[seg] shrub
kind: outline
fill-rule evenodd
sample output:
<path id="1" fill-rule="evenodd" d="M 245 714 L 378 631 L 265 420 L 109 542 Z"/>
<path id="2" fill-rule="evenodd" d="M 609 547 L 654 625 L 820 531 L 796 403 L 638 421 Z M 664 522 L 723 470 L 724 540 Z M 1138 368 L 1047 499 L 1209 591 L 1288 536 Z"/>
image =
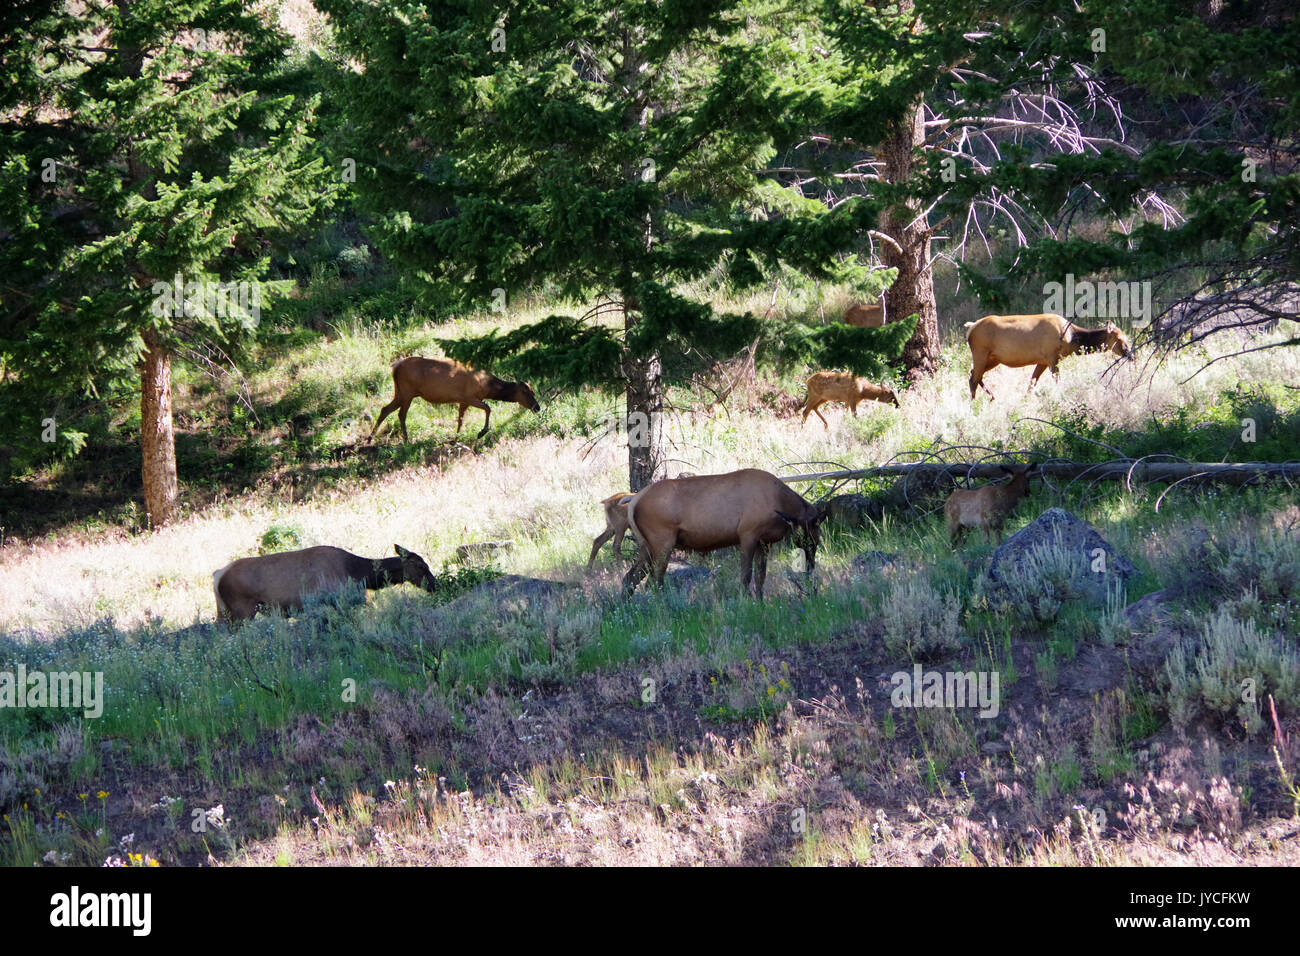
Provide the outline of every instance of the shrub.
<path id="1" fill-rule="evenodd" d="M 259 556 L 298 548 L 301 543 L 300 531 L 296 526 L 284 524 L 273 524 L 267 528 L 260 541 Z"/>
<path id="2" fill-rule="evenodd" d="M 1195 644 L 1185 641 L 1176 646 L 1165 663 L 1163 680 L 1171 721 L 1184 728 L 1203 715 L 1235 718 L 1251 736 L 1263 726 L 1261 703 L 1271 693 L 1280 704 L 1292 707 L 1300 705 L 1300 654 L 1281 638 L 1260 632 L 1254 621 L 1237 619 L 1221 608 L 1205 622 L 1200 641 Z M 1254 691 L 1248 695 L 1244 692 L 1248 685 Z"/>
<path id="3" fill-rule="evenodd" d="M 894 654 L 905 654 L 913 661 L 931 659 L 955 652 L 965 642 L 959 620 L 961 605 L 953 591 L 937 591 L 925 574 L 915 573 L 896 581 L 884 599 L 883 608 L 886 647 Z"/>
<path id="4" fill-rule="evenodd" d="M 1039 625 L 1055 622 L 1066 602 L 1083 598 L 1086 593 L 1080 582 L 1088 580 L 1091 573 L 1088 555 L 1080 549 L 1065 547 L 1058 537 L 1053 541 L 1040 544 L 1028 550 L 1017 564 L 1004 567 L 999 573 L 999 580 L 988 599 L 993 610 Z"/>

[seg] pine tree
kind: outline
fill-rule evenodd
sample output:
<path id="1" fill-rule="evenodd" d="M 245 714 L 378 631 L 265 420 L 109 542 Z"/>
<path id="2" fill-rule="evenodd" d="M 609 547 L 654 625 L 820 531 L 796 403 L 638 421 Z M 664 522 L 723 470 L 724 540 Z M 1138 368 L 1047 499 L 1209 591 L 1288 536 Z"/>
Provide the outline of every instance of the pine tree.
<path id="1" fill-rule="evenodd" d="M 322 159 L 310 156 L 313 101 L 278 91 L 287 39 L 260 15 L 234 0 L 119 0 L 74 11 L 70 3 L 24 2 L 4 13 L 0 138 L 5 158 L 0 173 L 0 296 L 7 319 L 0 333 L 1 385 L 18 445 L 32 445 L 67 405 L 61 396 L 94 394 L 136 382 L 140 393 L 142 468 L 146 514 L 155 528 L 174 517 L 178 494 L 171 403 L 171 361 L 178 348 L 203 337 L 223 338 L 256 326 L 262 302 L 276 290 L 266 284 L 269 239 L 310 221 L 332 194 Z M 60 439 L 76 446 L 80 436 L 65 423 Z"/>
<path id="2" fill-rule="evenodd" d="M 971 242 L 1000 227 L 1014 250 L 1051 231 L 1055 209 L 1043 210 L 1017 188 L 1016 179 L 987 175 L 999 161 L 1013 155 L 1021 166 L 1098 153 L 1123 131 L 1122 113 L 1099 79 L 1089 47 L 1096 19 L 1072 0 L 1045 0 L 1032 4 L 959 0 L 906 0 L 873 2 L 827 0 L 821 19 L 839 94 L 820 122 L 822 138 L 843 156 L 831 203 L 861 195 L 873 198 L 884 210 L 879 233 L 881 260 L 898 271 L 886 294 L 886 315 L 919 314 L 915 332 L 902 357 L 912 379 L 930 373 L 938 361 L 940 346 L 932 271 L 934 238 L 951 230 L 942 252 L 950 258 L 964 259 Z"/>
<path id="3" fill-rule="evenodd" d="M 1126 104 L 1132 137 L 1086 154 L 1033 164 L 1014 153 L 965 184 L 968 191 L 1012 190 L 1064 224 L 1013 255 L 1001 255 L 987 271 L 970 270 L 966 276 L 989 306 L 1003 307 L 1009 289 L 1037 278 L 1060 282 L 1063 276 L 1151 283 L 1150 337 L 1160 351 L 1186 348 L 1229 330 L 1253 330 L 1294 322 L 1300 300 L 1300 141 L 1300 12 L 1281 3 L 1189 4 L 1165 0 L 1088 0 L 1076 10 L 1063 11 L 1055 37 L 1060 55 L 1102 78 L 1112 97 Z M 1069 226 L 1074 221 L 1109 221 L 1109 231 L 1080 234 Z M 1250 349 L 1300 344 L 1293 324 L 1290 337 L 1243 345 Z"/>
<path id="4" fill-rule="evenodd" d="M 764 171 L 778 146 L 801 136 L 807 115 L 820 115 L 831 92 L 822 60 L 795 37 L 809 12 L 795 3 L 743 4 L 713 0 L 667 0 L 657 3 L 404 3 L 382 8 L 357 0 L 322 0 L 345 51 L 365 67 L 340 77 L 351 103 L 360 205 L 373 219 L 372 237 L 387 257 L 458 303 L 481 308 L 541 288 L 576 301 L 598 301 L 586 315 L 556 315 L 506 334 L 443 344 L 454 358 L 546 376 L 556 386 L 593 385 L 625 391 L 630 486 L 637 490 L 655 477 L 661 463 L 663 387 L 683 376 L 687 354 L 730 356 L 757 338 L 868 373 L 899 352 L 911 325 L 869 331 L 835 326 L 815 333 L 747 315 L 719 315 L 680 289 L 721 269 L 734 289 L 750 288 L 783 264 L 816 277 L 850 277 L 878 291 L 881 281 L 841 254 L 875 223 L 876 207 L 863 199 L 830 210 Z M 602 321 L 605 315 L 621 316 L 621 329 Z"/>

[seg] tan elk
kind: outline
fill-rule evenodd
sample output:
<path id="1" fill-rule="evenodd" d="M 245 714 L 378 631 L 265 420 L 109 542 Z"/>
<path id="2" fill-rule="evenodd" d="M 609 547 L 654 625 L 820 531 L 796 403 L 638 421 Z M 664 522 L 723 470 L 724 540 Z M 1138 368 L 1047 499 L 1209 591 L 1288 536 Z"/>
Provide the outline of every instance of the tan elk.
<path id="1" fill-rule="evenodd" d="M 626 499 L 630 497 L 630 492 L 621 492 L 603 499 L 601 503 L 606 519 L 606 528 L 594 539 L 587 568 L 589 572 L 601 547 L 613 537 L 612 549 L 616 558 L 622 557 L 622 544 L 629 527 L 628 523 Z"/>
<path id="2" fill-rule="evenodd" d="M 491 411 L 485 400 L 512 401 L 533 412 L 540 412 L 540 407 L 529 384 L 508 382 L 453 360 L 410 357 L 396 362 L 392 368 L 395 390 L 394 399 L 381 410 L 369 436 L 373 438 L 379 427 L 388 415 L 397 409 L 404 440 L 409 441 L 406 426 L 406 414 L 412 401 L 418 396 L 435 405 L 450 404 L 459 406 L 456 435 L 460 433 L 466 408 L 473 407 L 485 410 L 485 423 L 477 438 L 482 438 L 489 429 Z"/>
<path id="3" fill-rule="evenodd" d="M 965 323 L 967 341 L 972 353 L 972 369 L 969 382 L 972 401 L 981 386 L 992 400 L 994 395 L 983 382 L 985 372 L 1000 365 L 1011 367 L 1036 366 L 1029 383 L 1030 391 L 1043 372 L 1049 369 L 1059 379 L 1058 362 L 1078 350 L 1085 352 L 1107 350 L 1120 357 L 1128 357 L 1132 352 L 1128 337 L 1109 320 L 1103 329 L 1084 329 L 1054 313 L 1029 315 L 989 315 L 975 322 Z"/>
<path id="4" fill-rule="evenodd" d="M 1016 468 L 1001 466 L 1003 471 L 1012 476 L 1010 481 L 1002 485 L 987 484 L 975 489 L 960 489 L 952 491 L 945 504 L 946 525 L 953 547 L 958 546 L 969 528 L 983 529 L 986 544 L 995 530 L 1000 545 L 1005 520 L 1014 510 L 1019 502 L 1028 495 L 1028 480 L 1037 467 L 1031 464 Z"/>
<path id="5" fill-rule="evenodd" d="M 428 566 L 420 556 L 395 545 L 396 557 L 377 559 L 364 558 L 337 547 L 325 546 L 239 559 L 213 573 L 213 585 L 219 618 L 232 622 L 249 620 L 261 609 L 278 609 L 284 612 L 300 609 L 305 599 L 313 594 L 337 591 L 353 580 L 372 590 L 408 582 L 432 592 L 437 584 Z"/>
<path id="6" fill-rule="evenodd" d="M 672 550 L 679 548 L 700 553 L 730 547 L 739 547 L 743 559 L 742 584 L 747 593 L 753 581 L 755 596 L 761 600 L 765 580 L 768 554 L 772 545 L 790 536 L 805 553 L 807 572 L 814 570 L 819 528 L 826 515 L 770 473 L 752 468 L 724 474 L 661 480 L 643 489 L 628 501 L 628 524 L 641 549 L 637 559 L 624 577 L 624 588 L 630 593 L 649 572 L 655 584 L 662 585 Z"/>
<path id="7" fill-rule="evenodd" d="M 878 328 L 886 324 L 886 319 L 883 302 L 872 304 L 856 304 L 851 306 L 845 311 L 844 318 L 845 323 L 853 327 L 870 328 Z"/>
<path id="8" fill-rule="evenodd" d="M 806 380 L 807 394 L 801 424 L 805 423 L 810 412 L 816 414 L 828 430 L 828 424 L 818 409 L 821 405 L 830 401 L 839 401 L 848 405 L 852 414 L 856 418 L 856 408 L 861 401 L 873 401 L 892 404 L 900 408 L 896 394 L 889 388 L 872 383 L 867 379 L 843 372 L 822 371 L 813 374 Z"/>

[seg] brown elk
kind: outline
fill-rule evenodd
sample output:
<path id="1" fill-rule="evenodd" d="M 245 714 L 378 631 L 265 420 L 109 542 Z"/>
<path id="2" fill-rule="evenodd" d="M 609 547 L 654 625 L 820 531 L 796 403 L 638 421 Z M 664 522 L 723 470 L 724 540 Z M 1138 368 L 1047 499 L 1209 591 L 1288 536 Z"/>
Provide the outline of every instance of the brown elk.
<path id="1" fill-rule="evenodd" d="M 624 579 L 625 590 L 631 592 L 648 572 L 656 585 L 662 585 L 670 556 L 675 547 L 697 552 L 708 552 L 729 547 L 740 547 L 743 562 L 742 583 L 747 593 L 753 580 L 755 596 L 762 600 L 769 547 L 793 534 L 796 545 L 803 549 L 809 574 L 814 568 L 823 513 L 771 474 L 754 468 L 725 474 L 661 480 L 635 494 L 627 504 L 629 526 L 641 549 Z"/>
<path id="2" fill-rule="evenodd" d="M 1012 476 L 1010 481 L 1003 485 L 986 484 L 976 489 L 959 489 L 952 492 L 945 503 L 946 526 L 953 546 L 958 546 L 969 528 L 983 529 L 986 543 L 990 540 L 992 531 L 996 531 L 999 545 L 1001 543 L 1003 524 L 1021 500 L 1028 495 L 1028 480 L 1037 467 L 1031 464 L 1015 469 L 1002 466 L 1003 471 Z"/>
<path id="3" fill-rule="evenodd" d="M 883 302 L 872 304 L 858 304 L 850 306 L 845 312 L 844 317 L 845 323 L 853 327 L 870 328 L 878 328 L 883 326 L 886 322 Z"/>
<path id="4" fill-rule="evenodd" d="M 992 400 L 994 395 L 983 382 L 985 372 L 999 365 L 1014 367 L 1036 366 L 1030 381 L 1030 391 L 1044 371 L 1050 368 L 1054 376 L 1059 378 L 1058 362 L 1076 351 L 1110 351 L 1121 358 L 1131 355 L 1131 346 L 1125 334 L 1110 321 L 1101 329 L 1084 329 L 1053 313 L 1031 315 L 990 315 L 971 323 L 965 323 L 966 337 L 972 353 L 972 369 L 969 381 L 972 401 L 981 386 Z"/>
<path id="5" fill-rule="evenodd" d="M 430 591 L 436 587 L 436 581 L 424 560 L 419 556 L 395 545 L 396 558 L 367 559 L 336 547 L 322 546 L 237 560 L 213 573 L 213 584 L 219 618 L 232 622 L 249 620 L 261 609 L 277 608 L 284 612 L 298 610 L 309 595 L 339 590 L 352 580 L 371 590 L 408 582 Z"/>
<path id="6" fill-rule="evenodd" d="M 630 497 L 630 492 L 621 492 L 601 500 L 607 524 L 605 529 L 594 539 L 587 569 L 591 570 L 599 550 L 603 544 L 613 538 L 612 550 L 617 558 L 622 556 L 622 544 L 629 527 L 628 523 L 626 499 Z"/>
<path id="7" fill-rule="evenodd" d="M 477 438 L 481 438 L 487 433 L 490 423 L 490 407 L 485 403 L 487 399 L 512 402 L 534 412 L 540 412 L 540 407 L 529 384 L 508 382 L 452 360 L 409 357 L 396 362 L 392 368 L 395 390 L 394 399 L 382 409 L 370 433 L 371 439 L 388 415 L 397 409 L 404 440 L 409 441 L 405 422 L 409 405 L 418 396 L 433 404 L 451 404 L 459 406 L 456 435 L 460 433 L 466 408 L 473 407 L 485 410 L 485 423 Z"/>
<path id="8" fill-rule="evenodd" d="M 823 404 L 829 401 L 839 401 L 848 405 L 852 414 L 856 418 L 856 408 L 861 401 L 875 401 L 883 403 L 891 403 L 896 407 L 900 407 L 895 393 L 889 388 L 875 384 L 864 378 L 842 372 L 823 371 L 812 374 L 806 381 L 807 393 L 801 424 L 805 423 L 810 412 L 816 414 L 828 430 L 828 424 L 818 409 Z"/>

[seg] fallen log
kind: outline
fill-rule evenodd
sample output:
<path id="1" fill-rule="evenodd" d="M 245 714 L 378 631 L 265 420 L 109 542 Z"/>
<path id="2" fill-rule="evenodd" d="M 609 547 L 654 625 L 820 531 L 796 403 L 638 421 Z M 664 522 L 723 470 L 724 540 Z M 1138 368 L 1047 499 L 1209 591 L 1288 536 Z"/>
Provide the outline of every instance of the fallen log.
<path id="1" fill-rule="evenodd" d="M 1130 486 L 1134 483 L 1172 483 L 1196 479 L 1239 485 L 1266 478 L 1300 479 L 1300 462 L 1267 462 L 1211 463 L 1176 461 L 1158 461 L 1145 459 L 1119 459 L 1098 463 L 1051 460 L 1040 463 L 1040 474 L 1073 481 L 1084 478 L 1094 481 L 1121 480 Z M 1004 476 L 1000 462 L 978 462 L 940 463 L 935 462 L 891 463 L 870 468 L 819 472 L 781 477 L 786 483 L 826 480 L 850 480 L 875 477 L 912 475 L 933 479 L 943 476 L 954 478 L 996 478 Z"/>

